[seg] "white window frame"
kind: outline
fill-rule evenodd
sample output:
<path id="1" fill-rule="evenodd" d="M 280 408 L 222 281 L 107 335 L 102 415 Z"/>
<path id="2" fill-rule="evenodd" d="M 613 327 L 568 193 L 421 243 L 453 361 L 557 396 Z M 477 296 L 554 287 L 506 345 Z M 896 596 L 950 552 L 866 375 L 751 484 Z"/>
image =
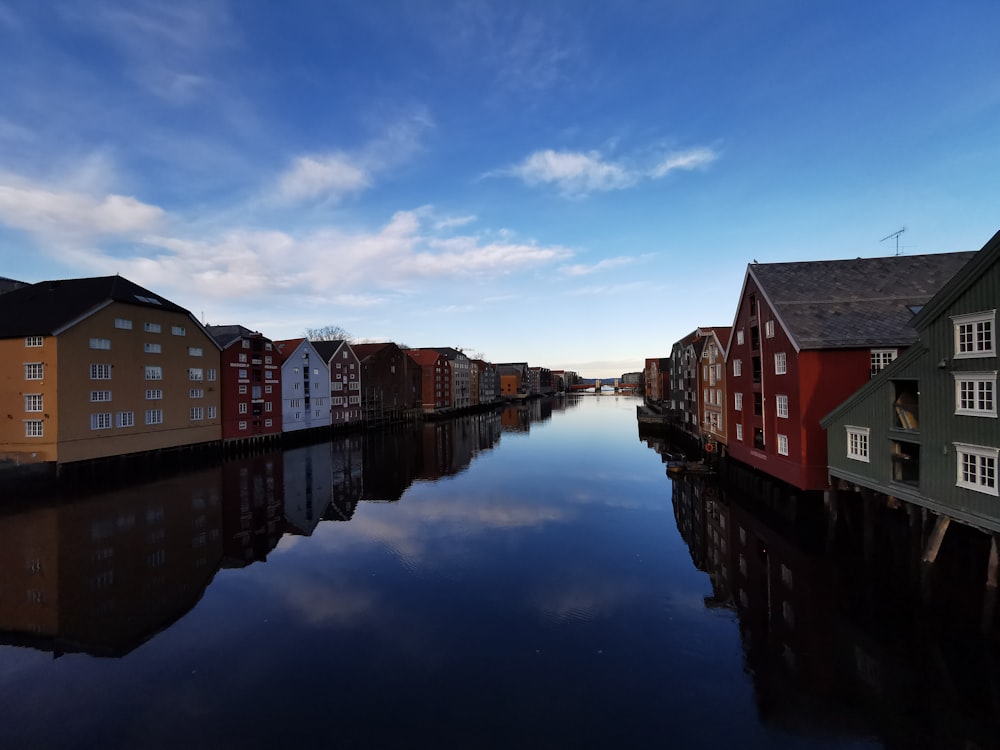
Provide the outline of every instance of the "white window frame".
<path id="1" fill-rule="evenodd" d="M 23 394 L 24 402 L 24 411 L 27 413 L 41 413 L 45 410 L 43 405 L 44 401 L 43 394 L 37 394 L 29 393 L 27 394 Z"/>
<path id="2" fill-rule="evenodd" d="M 90 418 L 90 430 L 98 430 L 111 429 L 113 425 L 112 413 L 108 412 L 103 412 L 99 413 L 91 413 Z"/>
<path id="3" fill-rule="evenodd" d="M 997 378 L 997 371 L 990 371 L 986 372 L 952 372 L 955 380 L 955 414 L 959 415 L 997 418 L 996 386 Z M 974 391 L 972 405 L 962 406 L 962 389 L 965 384 L 971 385 Z"/>
<path id="4" fill-rule="evenodd" d="M 171 334 L 178 336 L 186 336 L 186 328 L 183 326 L 172 325 L 171 330 Z"/>
<path id="5" fill-rule="evenodd" d="M 742 359 L 734 359 L 733 362 L 733 375 L 738 377 L 742 375 Z"/>
<path id="6" fill-rule="evenodd" d="M 24 342 L 25 340 L 25 348 L 37 348 L 43 346 L 44 338 L 43 336 L 26 336 Z"/>
<path id="7" fill-rule="evenodd" d="M 765 338 L 773 338 L 775 334 L 775 330 L 774 319 L 765 322 Z"/>
<path id="8" fill-rule="evenodd" d="M 787 374 L 787 357 L 785 352 L 778 352 L 774 354 L 774 366 L 776 375 Z"/>
<path id="9" fill-rule="evenodd" d="M 149 354 L 158 354 L 162 353 L 162 347 L 160 343 L 152 342 L 144 342 L 144 353 Z"/>
<path id="10" fill-rule="evenodd" d="M 112 376 L 112 368 L 111 364 L 93 363 L 90 366 L 90 380 L 110 380 Z"/>
<path id="11" fill-rule="evenodd" d="M 127 330 L 132 330 L 133 326 L 131 319 L 115 318 L 114 323 L 114 327 L 118 329 Z"/>
<path id="12" fill-rule="evenodd" d="M 135 426 L 134 412 L 130 411 L 125 411 L 121 412 L 118 412 L 116 416 L 116 421 L 117 427 L 122 428 L 132 427 Z"/>
<path id="13" fill-rule="evenodd" d="M 196 399 L 204 398 L 205 393 L 204 389 L 198 388 L 189 389 L 189 398 Z"/>
<path id="14" fill-rule="evenodd" d="M 846 457 L 853 460 L 870 463 L 870 428 L 857 426 L 845 426 L 846 438 Z"/>
<path id="15" fill-rule="evenodd" d="M 739 441 L 743 441 L 743 425 L 739 423 L 736 426 L 736 439 Z"/>
<path id="16" fill-rule="evenodd" d="M 163 379 L 163 373 L 162 366 L 153 366 L 147 365 L 145 368 L 145 380 L 150 381 L 159 381 Z"/>
<path id="17" fill-rule="evenodd" d="M 148 333 L 161 333 L 161 326 L 159 323 L 149 322 L 144 322 L 144 331 Z"/>
<path id="18" fill-rule="evenodd" d="M 248 414 L 248 404 L 245 402 L 240 402 L 238 405 L 238 414 Z"/>
<path id="19" fill-rule="evenodd" d="M 744 333 L 743 329 L 738 329 L 736 337 L 736 341 L 737 345 L 744 345 Z"/>
<path id="20" fill-rule="evenodd" d="M 216 406 L 208 406 L 207 409 L 207 419 L 216 419 L 217 414 L 217 410 Z"/>
<path id="21" fill-rule="evenodd" d="M 44 437 L 44 420 L 24 420 L 25 430 L 25 437 L 31 438 L 32 437 Z"/>
<path id="22" fill-rule="evenodd" d="M 203 347 L 196 347 L 192 346 L 188 348 L 188 355 L 192 357 L 203 357 Z"/>
<path id="23" fill-rule="evenodd" d="M 190 407 L 190 421 L 199 421 L 204 419 L 204 408 L 200 406 L 196 407 Z"/>
<path id="24" fill-rule="evenodd" d="M 777 450 L 778 454 L 788 456 L 788 436 L 781 434 L 777 434 Z"/>
<path id="25" fill-rule="evenodd" d="M 162 389 L 147 389 L 145 398 L 148 400 L 162 400 L 163 396 L 163 392 Z"/>
<path id="26" fill-rule="evenodd" d="M 898 357 L 898 349 L 872 349 L 870 352 L 870 369 L 872 376 L 884 369 L 893 361 Z"/>
<path id="27" fill-rule="evenodd" d="M 996 328 L 995 324 L 996 310 L 992 310 L 951 317 L 954 333 L 954 359 L 996 356 Z M 989 347 L 979 348 L 977 337 L 979 325 L 983 325 L 989 336 Z M 966 325 L 972 327 L 969 332 L 971 336 L 970 347 L 964 351 L 961 350 L 963 329 Z"/>
<path id="28" fill-rule="evenodd" d="M 738 392 L 734 394 L 734 406 L 735 410 L 739 411 L 743 410 L 743 392 Z"/>
<path id="29" fill-rule="evenodd" d="M 108 390 L 95 390 L 90 392 L 90 402 L 95 403 L 108 402 L 112 402 L 112 391 Z"/>
<path id="30" fill-rule="evenodd" d="M 24 368 L 25 380 L 44 380 L 44 364 L 39 362 L 35 363 L 24 363 Z"/>
<path id="31" fill-rule="evenodd" d="M 777 394 L 775 402 L 776 417 L 787 419 L 789 415 L 788 410 L 788 396 L 783 394 Z"/>
<path id="32" fill-rule="evenodd" d="M 954 442 L 956 457 L 956 486 L 992 496 L 998 496 L 997 469 L 999 448 L 980 446 Z M 971 480 L 966 477 L 967 472 L 965 468 L 968 459 L 973 459 L 974 475 Z"/>
<path id="33" fill-rule="evenodd" d="M 106 338 L 89 338 L 89 348 L 99 350 L 111 350 L 111 340 Z"/>
<path id="34" fill-rule="evenodd" d="M 189 368 L 188 373 L 189 381 L 198 382 L 203 382 L 204 378 L 204 372 L 202 368 Z"/>
<path id="35" fill-rule="evenodd" d="M 163 423 L 163 409 L 151 409 L 147 410 L 146 409 L 145 420 L 146 425 L 157 425 Z"/>

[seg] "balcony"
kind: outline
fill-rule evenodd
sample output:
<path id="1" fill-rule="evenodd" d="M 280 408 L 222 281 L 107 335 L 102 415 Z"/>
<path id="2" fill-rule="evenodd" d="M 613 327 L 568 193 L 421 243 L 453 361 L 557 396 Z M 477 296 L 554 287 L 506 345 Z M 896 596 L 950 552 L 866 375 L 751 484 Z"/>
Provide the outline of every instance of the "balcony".
<path id="1" fill-rule="evenodd" d="M 918 382 L 914 380 L 893 381 L 894 395 L 893 411 L 894 429 L 912 433 L 919 432 L 919 399 Z"/>

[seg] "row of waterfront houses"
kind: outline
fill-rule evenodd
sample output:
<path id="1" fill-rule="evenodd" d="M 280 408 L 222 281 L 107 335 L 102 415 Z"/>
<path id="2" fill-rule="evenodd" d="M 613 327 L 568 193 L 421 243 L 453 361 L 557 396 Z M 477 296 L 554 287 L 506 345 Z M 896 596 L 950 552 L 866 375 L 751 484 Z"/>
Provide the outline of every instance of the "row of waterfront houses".
<path id="1" fill-rule="evenodd" d="M 271 339 L 242 325 L 204 326 L 187 309 L 122 277 L 106 276 L 25 284 L 0 278 L 0 413 L 0 466 L 72 463 L 117 456 L 236 441 L 265 441 L 295 431 L 404 420 L 565 390 L 577 374 L 520 363 L 493 364 L 448 347 L 409 349 L 390 342 L 357 344 L 345 340 Z"/>
<path id="2" fill-rule="evenodd" d="M 849 490 L 907 502 L 993 532 L 1000 531 L 997 467 L 1000 439 L 996 395 L 997 375 L 996 312 L 1000 298 L 1000 231 L 980 251 L 816 262 L 755 263 L 748 265 L 731 326 L 700 327 L 672 345 L 670 356 L 647 359 L 644 373 L 646 400 L 671 416 L 672 422 L 707 447 L 802 490 Z"/>

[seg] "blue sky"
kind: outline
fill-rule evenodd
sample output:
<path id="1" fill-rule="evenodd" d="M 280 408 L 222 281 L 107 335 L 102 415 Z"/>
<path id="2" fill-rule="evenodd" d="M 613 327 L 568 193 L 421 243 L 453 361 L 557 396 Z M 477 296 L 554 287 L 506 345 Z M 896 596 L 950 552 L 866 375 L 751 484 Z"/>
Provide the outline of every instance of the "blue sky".
<path id="1" fill-rule="evenodd" d="M 905 225 L 899 248 L 907 254 L 979 249 L 1000 225 L 1000 2 L 941 3 L 765 0 L 475 2 L 136 0 L 0 1 L 0 275 L 27 281 L 119 273 L 189 308 L 209 324 L 241 323 L 274 338 L 295 337 L 307 328 L 338 324 L 360 339 L 464 348 L 498 362 L 514 360 L 606 378 L 637 369 L 698 325 L 730 325 L 747 263 L 892 255 L 896 244 L 879 240 Z"/>

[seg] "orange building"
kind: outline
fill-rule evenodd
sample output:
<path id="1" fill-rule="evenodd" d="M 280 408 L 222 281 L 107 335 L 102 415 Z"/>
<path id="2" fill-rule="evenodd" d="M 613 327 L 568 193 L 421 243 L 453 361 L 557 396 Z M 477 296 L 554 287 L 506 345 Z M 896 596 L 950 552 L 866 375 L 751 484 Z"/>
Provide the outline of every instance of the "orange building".
<path id="1" fill-rule="evenodd" d="M 59 464 L 220 441 L 219 392 L 215 387 L 221 350 L 189 311 L 119 276 L 41 282 L 0 294 L 0 410 L 7 418 L 0 420 L 0 460 L 21 464 L 47 462 Z"/>

